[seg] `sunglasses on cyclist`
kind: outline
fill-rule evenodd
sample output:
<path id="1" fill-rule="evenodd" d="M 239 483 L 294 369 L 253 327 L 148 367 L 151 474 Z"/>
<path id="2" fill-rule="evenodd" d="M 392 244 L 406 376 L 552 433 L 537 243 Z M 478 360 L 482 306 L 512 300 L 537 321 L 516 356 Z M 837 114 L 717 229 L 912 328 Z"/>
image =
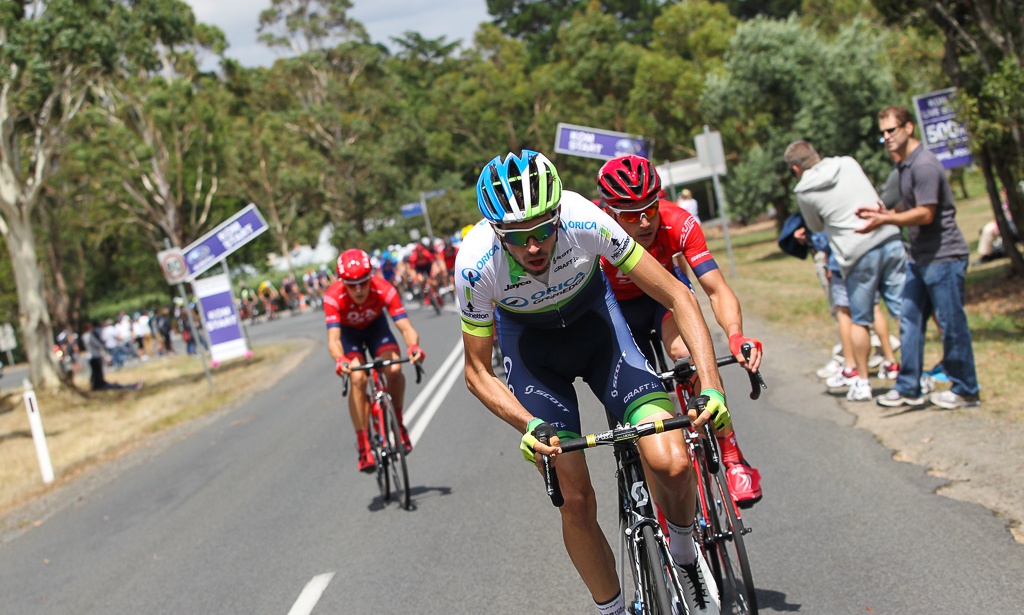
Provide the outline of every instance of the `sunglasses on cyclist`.
<path id="1" fill-rule="evenodd" d="M 526 229 L 507 230 L 494 226 L 494 231 L 504 243 L 520 247 L 526 247 L 531 237 L 539 243 L 547 239 L 556 232 L 559 224 L 559 214 L 553 218 Z"/>
<path id="2" fill-rule="evenodd" d="M 639 222 L 645 215 L 649 221 L 658 213 L 660 202 L 656 198 L 652 203 L 640 209 L 619 209 L 609 206 L 606 207 L 616 214 L 619 219 L 623 222 L 630 223 L 634 223 Z"/>
<path id="3" fill-rule="evenodd" d="M 347 280 L 343 280 L 345 285 L 351 287 L 359 287 L 367 284 L 372 276 L 368 275 L 360 279 L 351 281 Z"/>

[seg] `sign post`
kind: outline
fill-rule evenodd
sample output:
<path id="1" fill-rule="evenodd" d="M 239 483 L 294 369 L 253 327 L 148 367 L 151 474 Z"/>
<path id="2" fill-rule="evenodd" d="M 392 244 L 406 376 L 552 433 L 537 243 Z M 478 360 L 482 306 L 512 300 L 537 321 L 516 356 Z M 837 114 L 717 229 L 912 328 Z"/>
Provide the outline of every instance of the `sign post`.
<path id="1" fill-rule="evenodd" d="M 708 125 L 703 125 L 704 131 L 702 135 L 698 135 L 695 139 L 696 150 L 701 163 L 711 168 L 713 185 L 719 208 L 720 219 L 730 265 L 730 271 L 732 275 L 736 275 L 734 258 L 729 231 L 729 219 L 728 219 L 726 198 L 719 180 L 719 175 L 725 175 L 726 169 L 723 145 L 720 132 L 710 132 Z"/>
<path id="2" fill-rule="evenodd" d="M 558 153 L 607 160 L 621 156 L 633 154 L 650 159 L 650 147 L 644 137 L 635 135 L 563 123 L 557 125 L 554 151 Z"/>
<path id="3" fill-rule="evenodd" d="M 37 400 L 31 383 L 27 378 L 23 380 L 24 391 L 23 395 L 32 435 L 43 480 L 46 485 L 54 481 L 54 474 L 51 460 L 37 404 Z"/>
<path id="4" fill-rule="evenodd" d="M 419 215 L 423 215 L 426 228 L 427 236 L 433 238 L 433 234 L 430 221 L 427 200 L 431 198 L 435 198 L 444 195 L 447 189 L 438 189 L 432 191 L 424 192 L 420 192 L 420 201 L 401 205 L 401 210 L 403 217 L 414 217 Z"/>
<path id="5" fill-rule="evenodd" d="M 968 145 L 970 138 L 966 131 L 957 119 L 952 103 L 956 92 L 955 88 L 950 88 L 912 97 L 914 106 L 924 145 L 942 164 L 944 168 L 948 170 L 973 163 L 973 158 Z"/>

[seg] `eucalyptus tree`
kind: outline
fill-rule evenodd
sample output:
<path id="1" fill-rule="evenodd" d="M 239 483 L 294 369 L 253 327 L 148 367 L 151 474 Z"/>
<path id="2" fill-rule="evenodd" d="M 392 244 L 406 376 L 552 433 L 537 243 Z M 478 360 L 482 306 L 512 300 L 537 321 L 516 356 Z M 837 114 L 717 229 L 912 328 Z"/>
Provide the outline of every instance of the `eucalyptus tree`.
<path id="1" fill-rule="evenodd" d="M 795 16 L 783 22 L 759 18 L 740 25 L 725 57 L 724 73 L 709 75 L 700 105 L 706 117 L 722 131 L 727 151 L 733 152 L 739 163 L 731 167 L 727 190 L 736 216 L 749 220 L 773 205 L 782 220 L 791 207 L 791 176 L 782 159 L 786 144 L 798 138 L 810 139 L 823 155 L 849 155 L 855 157 L 872 177 L 880 181 L 892 164 L 877 145 L 876 113 L 880 101 L 892 100 L 895 95 L 884 33 L 859 19 L 843 27 L 834 38 L 824 39 L 814 29 L 801 25 Z"/>
<path id="2" fill-rule="evenodd" d="M 96 105 L 108 123 L 96 129 L 95 138 L 109 143 L 108 155 L 101 163 L 105 172 L 117 178 L 121 189 L 108 196 L 146 230 L 151 247 L 163 250 L 165 238 L 174 246 L 184 246 L 222 218 L 215 211 L 222 172 L 227 120 L 225 113 L 229 96 L 219 78 L 199 70 L 197 55 L 207 49 L 221 54 L 226 45 L 222 31 L 196 22 L 190 6 L 180 0 L 148 0 L 147 13 L 157 19 L 160 27 L 136 32 L 126 46 L 137 50 L 129 60 L 122 63 L 118 74 L 96 86 L 101 96 Z"/>
<path id="3" fill-rule="evenodd" d="M 0 13 L 0 233 L 7 247 L 17 287 L 19 303 L 19 326 L 30 367 L 30 377 L 35 386 L 53 390 L 61 385 L 52 358 L 52 326 L 43 291 L 43 274 L 39 263 L 33 219 L 45 183 L 57 166 L 66 128 L 87 102 L 92 87 L 126 55 L 120 45 L 131 16 L 128 7 L 112 0 L 51 0 L 44 2 L 5 2 Z"/>
<path id="4" fill-rule="evenodd" d="M 888 22 L 899 26 L 934 27 L 941 33 L 945 43 L 942 65 L 951 82 L 957 87 L 956 103 L 960 111 L 958 118 L 963 121 L 971 137 L 971 144 L 980 164 L 995 217 L 1016 274 L 1024 274 L 1024 259 L 1013 241 L 1014 230 L 1018 236 L 1024 235 L 1024 195 L 1019 187 L 1024 175 L 1024 90 L 1024 4 L 1002 0 L 874 0 L 875 5 Z M 1017 228 L 1013 230 L 1002 214 L 997 182 L 1008 190 L 1008 202 Z"/>

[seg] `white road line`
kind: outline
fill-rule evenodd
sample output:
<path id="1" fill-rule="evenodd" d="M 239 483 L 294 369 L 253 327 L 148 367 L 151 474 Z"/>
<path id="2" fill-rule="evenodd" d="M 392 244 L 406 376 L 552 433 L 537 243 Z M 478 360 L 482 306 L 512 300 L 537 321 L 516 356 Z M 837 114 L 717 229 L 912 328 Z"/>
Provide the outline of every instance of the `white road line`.
<path id="1" fill-rule="evenodd" d="M 460 369 L 453 369 L 447 375 L 440 391 L 432 399 L 420 420 L 415 424 L 410 432 L 410 438 L 415 444 L 425 430 L 433 416 L 444 401 L 447 394 L 454 384 L 457 379 L 465 373 Z"/>
<path id="2" fill-rule="evenodd" d="M 463 354 L 463 344 L 461 338 L 440 367 L 414 401 L 403 413 L 403 419 L 407 426 L 412 426 L 415 418 L 422 408 L 429 402 L 433 405 L 433 399 L 443 400 L 453 385 L 454 379 L 452 375 L 456 375 L 464 373 L 457 364 Z M 422 429 L 419 424 L 414 426 L 409 434 L 414 444 L 437 408 L 425 415 Z M 443 382 L 443 390 L 435 396 L 434 391 Z"/>
<path id="3" fill-rule="evenodd" d="M 328 585 L 336 574 L 332 572 L 318 575 L 311 580 L 305 587 L 287 615 L 309 615 L 315 607 Z"/>

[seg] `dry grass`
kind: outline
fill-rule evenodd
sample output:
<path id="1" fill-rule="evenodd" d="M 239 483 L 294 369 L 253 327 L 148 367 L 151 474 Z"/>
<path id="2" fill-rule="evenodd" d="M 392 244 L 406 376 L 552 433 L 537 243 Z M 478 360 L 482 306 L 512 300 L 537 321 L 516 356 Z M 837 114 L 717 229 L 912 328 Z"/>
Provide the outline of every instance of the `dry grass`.
<path id="1" fill-rule="evenodd" d="M 43 484 L 21 392 L 0 397 L 0 502 L 0 516 L 54 487 L 72 480 L 98 463 L 111 459 L 139 445 L 150 434 L 235 403 L 274 384 L 309 351 L 309 347 L 292 344 L 279 344 L 256 349 L 256 357 L 226 362 L 212 372 L 213 390 L 209 388 L 201 362 L 192 357 L 181 356 L 147 362 L 107 374 L 108 382 L 126 383 L 143 380 L 146 386 L 141 390 L 115 390 L 85 393 L 66 391 L 54 396 L 39 393 L 38 405 L 56 478 L 51 487 Z M 78 391 L 88 391 L 88 366 L 75 378 Z"/>
<path id="2" fill-rule="evenodd" d="M 709 246 L 739 297 L 746 313 L 756 314 L 791 335 L 809 340 L 823 349 L 814 362 L 825 363 L 836 336 L 834 323 L 829 316 L 827 299 L 817 280 L 811 260 L 802 261 L 784 254 L 777 246 L 774 222 L 769 221 L 730 231 L 736 265 L 736 274 L 731 273 L 721 231 L 713 228 L 708 231 Z M 1019 366 L 1024 347 L 1024 287 L 1020 279 L 1007 278 L 1008 259 L 976 267 L 970 266 L 967 278 L 966 305 L 985 412 L 1024 421 L 1024 409 L 1018 404 L 1024 393 L 1024 380 L 1011 374 L 1011 367 Z M 972 198 L 958 200 L 958 222 L 971 248 L 973 261 L 979 230 L 993 216 L 986 197 L 976 187 Z M 926 342 L 925 365 L 932 365 L 941 359 L 941 341 L 931 328 Z M 891 323 L 893 334 L 898 333 L 898 323 Z"/>

